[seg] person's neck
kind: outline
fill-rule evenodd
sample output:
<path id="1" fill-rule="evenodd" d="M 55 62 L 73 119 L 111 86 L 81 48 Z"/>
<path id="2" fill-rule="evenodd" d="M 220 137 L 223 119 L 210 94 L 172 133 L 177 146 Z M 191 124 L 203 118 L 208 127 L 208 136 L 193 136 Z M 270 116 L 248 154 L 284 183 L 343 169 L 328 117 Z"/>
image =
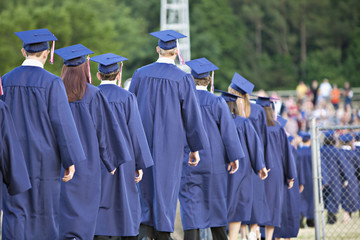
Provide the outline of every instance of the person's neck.
<path id="1" fill-rule="evenodd" d="M 168 58 L 174 61 L 175 61 L 175 60 L 177 56 L 178 55 L 168 56 L 167 56 L 159 54 L 159 58 Z"/>
<path id="2" fill-rule="evenodd" d="M 42 61 L 44 60 L 40 57 L 29 56 L 25 58 L 27 59 L 25 60 L 32 60 L 33 61 L 34 60 L 39 62 L 43 65 L 45 65 L 45 62 L 47 61 Z"/>

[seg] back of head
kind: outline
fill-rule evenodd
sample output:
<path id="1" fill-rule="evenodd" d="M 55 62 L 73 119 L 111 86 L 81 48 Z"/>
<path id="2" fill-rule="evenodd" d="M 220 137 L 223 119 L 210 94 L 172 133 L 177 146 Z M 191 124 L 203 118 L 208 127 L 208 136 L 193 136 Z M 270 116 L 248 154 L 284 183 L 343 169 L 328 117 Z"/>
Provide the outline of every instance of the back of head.
<path id="1" fill-rule="evenodd" d="M 238 110 L 237 110 L 239 114 L 237 115 L 247 118 L 250 116 L 251 112 L 251 105 L 249 99 L 249 95 L 246 93 L 241 93 L 230 86 L 228 88 L 228 92 L 230 93 L 241 97 L 236 100 L 237 104 Z M 242 107 L 243 107 L 245 115 L 243 113 Z"/>
<path id="2" fill-rule="evenodd" d="M 77 101 L 82 99 L 86 89 L 86 85 L 89 81 L 89 77 L 86 63 L 84 63 L 77 66 L 66 66 L 64 63 L 62 70 L 61 77 L 63 80 L 66 91 L 67 96 L 69 102 Z"/>

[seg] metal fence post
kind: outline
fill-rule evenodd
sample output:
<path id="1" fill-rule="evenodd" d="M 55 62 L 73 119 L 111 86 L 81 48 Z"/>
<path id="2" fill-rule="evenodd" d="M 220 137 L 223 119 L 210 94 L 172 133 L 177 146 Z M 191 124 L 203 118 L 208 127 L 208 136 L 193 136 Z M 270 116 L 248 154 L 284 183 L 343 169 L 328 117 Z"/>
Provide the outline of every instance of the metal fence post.
<path id="1" fill-rule="evenodd" d="M 314 117 L 311 121 L 311 131 L 312 153 L 312 168 L 313 182 L 313 186 L 314 216 L 315 238 L 316 240 L 320 240 L 320 220 L 319 215 L 320 211 L 319 206 L 319 198 L 318 169 L 318 165 L 319 157 L 317 153 L 318 145 L 317 137 L 316 120 Z"/>

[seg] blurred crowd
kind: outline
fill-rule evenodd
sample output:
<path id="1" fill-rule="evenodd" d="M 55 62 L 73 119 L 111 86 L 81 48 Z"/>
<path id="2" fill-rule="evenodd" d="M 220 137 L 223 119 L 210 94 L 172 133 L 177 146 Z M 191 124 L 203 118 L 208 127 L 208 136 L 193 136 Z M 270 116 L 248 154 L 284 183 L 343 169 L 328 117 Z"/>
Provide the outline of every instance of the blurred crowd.
<path id="1" fill-rule="evenodd" d="M 331 84 L 328 79 L 324 78 L 320 84 L 317 80 L 313 80 L 311 86 L 307 85 L 301 80 L 296 88 L 296 96 L 282 97 L 277 94 L 277 92 L 272 92 L 270 96 L 274 99 L 278 99 L 275 103 L 276 112 L 288 121 L 286 129 L 291 135 L 295 135 L 299 131 L 308 131 L 310 128 L 310 119 L 315 118 L 317 119 L 317 123 L 323 126 L 346 125 L 360 125 L 360 107 L 352 102 L 353 92 L 349 82 L 345 82 L 343 87 L 339 88 L 336 84 Z M 257 94 L 261 96 L 266 95 L 261 89 Z"/>

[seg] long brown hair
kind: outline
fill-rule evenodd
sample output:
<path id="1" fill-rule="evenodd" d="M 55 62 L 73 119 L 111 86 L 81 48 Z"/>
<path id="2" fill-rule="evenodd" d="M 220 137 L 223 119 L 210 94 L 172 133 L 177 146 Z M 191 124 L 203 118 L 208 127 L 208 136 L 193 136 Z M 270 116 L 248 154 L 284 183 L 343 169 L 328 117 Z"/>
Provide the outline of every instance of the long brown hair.
<path id="1" fill-rule="evenodd" d="M 235 101 L 237 102 L 238 111 L 237 111 L 239 116 L 247 118 L 250 116 L 251 112 L 251 105 L 249 99 L 249 95 L 245 93 L 246 94 L 243 94 L 235 90 L 229 86 L 228 88 L 228 92 L 235 95 L 242 97 L 243 98 L 239 98 Z M 245 115 L 246 116 L 242 116 L 244 115 L 242 110 L 241 107 L 243 104 Z"/>
<path id="2" fill-rule="evenodd" d="M 267 106 L 263 107 L 263 108 L 265 112 L 267 125 L 268 126 L 274 126 L 276 125 L 274 121 L 274 112 L 271 106 Z"/>
<path id="3" fill-rule="evenodd" d="M 227 102 L 227 104 L 231 113 L 231 114 L 233 117 L 234 118 L 238 115 L 239 115 L 237 103 L 236 101 L 232 102 L 231 101 Z"/>
<path id="4" fill-rule="evenodd" d="M 88 64 L 84 63 L 82 64 L 77 66 L 73 66 L 69 67 L 64 64 L 62 70 L 61 77 L 63 80 L 66 91 L 67 96 L 69 102 L 77 101 L 82 99 L 86 89 L 86 85 L 89 81 L 89 78 L 87 69 L 87 65 Z"/>

